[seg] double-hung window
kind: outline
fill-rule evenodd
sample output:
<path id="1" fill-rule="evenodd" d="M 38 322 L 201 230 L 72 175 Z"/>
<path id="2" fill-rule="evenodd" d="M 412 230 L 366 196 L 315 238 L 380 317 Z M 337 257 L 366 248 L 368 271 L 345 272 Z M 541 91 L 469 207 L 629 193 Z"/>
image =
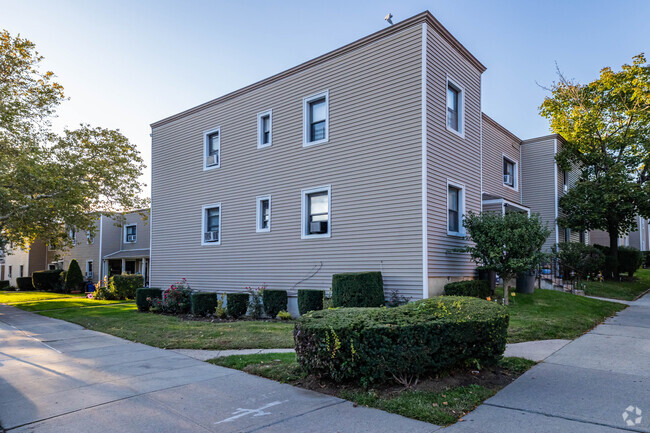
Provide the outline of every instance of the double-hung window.
<path id="1" fill-rule="evenodd" d="M 464 92 L 462 87 L 456 84 L 449 79 L 447 79 L 446 114 L 446 125 L 447 129 L 464 137 Z"/>
<path id="2" fill-rule="evenodd" d="M 134 223 L 134 225 L 129 225 L 125 226 L 125 243 L 135 243 L 137 238 L 137 227 Z"/>
<path id="3" fill-rule="evenodd" d="M 272 145 L 272 111 L 271 110 L 258 114 L 258 138 L 257 147 L 260 148 L 268 147 Z"/>
<path id="4" fill-rule="evenodd" d="M 88 280 L 92 280 L 93 278 L 93 261 L 90 260 L 86 262 L 86 277 Z"/>
<path id="5" fill-rule="evenodd" d="M 24 277 L 24 265 L 20 265 L 19 268 L 19 277 Z"/>
<path id="6" fill-rule="evenodd" d="M 304 135 L 303 146 L 307 146 L 327 142 L 329 138 L 329 94 L 327 90 L 318 94 L 303 99 Z"/>
<path id="7" fill-rule="evenodd" d="M 507 158 L 505 156 L 503 159 L 503 184 L 512 188 L 516 188 L 516 163 L 515 163 Z"/>
<path id="8" fill-rule="evenodd" d="M 447 223 L 448 225 L 447 230 L 449 235 L 456 236 L 465 236 L 465 231 L 462 225 L 462 219 L 464 211 L 464 186 L 448 183 L 447 190 L 448 188 L 447 195 L 448 208 Z"/>
<path id="9" fill-rule="evenodd" d="M 569 182 L 569 172 L 565 170 L 563 170 L 563 190 L 564 192 L 568 192 Z"/>
<path id="10" fill-rule="evenodd" d="M 10 264 L 8 267 L 8 272 L 7 276 L 8 278 L 12 278 L 12 267 Z"/>
<path id="11" fill-rule="evenodd" d="M 310 238 L 331 237 L 331 223 L 330 219 L 331 203 L 331 189 L 329 185 L 324 187 L 302 190 L 302 239 Z"/>
<path id="12" fill-rule="evenodd" d="M 257 221 L 256 232 L 270 232 L 271 228 L 271 196 L 261 196 L 256 199 L 257 204 L 256 219 Z"/>
<path id="13" fill-rule="evenodd" d="M 216 168 L 220 168 L 220 127 L 212 130 L 204 132 L 204 170 Z"/>
<path id="14" fill-rule="evenodd" d="M 202 219 L 202 245 L 220 245 L 221 241 L 221 203 L 216 203 L 218 204 L 204 205 L 202 209 L 203 214 Z"/>
<path id="15" fill-rule="evenodd" d="M 76 245 L 77 238 L 76 234 L 77 235 L 76 231 L 74 228 L 70 228 L 69 231 L 69 237 L 71 240 L 73 246 Z"/>
<path id="16" fill-rule="evenodd" d="M 93 244 L 94 242 L 94 235 L 89 229 L 86 233 L 87 241 L 88 244 Z"/>

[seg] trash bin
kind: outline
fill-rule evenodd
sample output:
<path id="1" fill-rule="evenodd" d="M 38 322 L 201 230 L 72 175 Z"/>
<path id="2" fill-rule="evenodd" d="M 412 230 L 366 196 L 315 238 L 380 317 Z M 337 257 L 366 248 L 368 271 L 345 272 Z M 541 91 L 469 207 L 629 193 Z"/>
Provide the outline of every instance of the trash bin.
<path id="1" fill-rule="evenodd" d="M 516 289 L 517 293 L 530 294 L 534 293 L 535 279 L 535 274 L 532 270 L 528 272 L 524 272 L 517 275 L 516 282 Z"/>

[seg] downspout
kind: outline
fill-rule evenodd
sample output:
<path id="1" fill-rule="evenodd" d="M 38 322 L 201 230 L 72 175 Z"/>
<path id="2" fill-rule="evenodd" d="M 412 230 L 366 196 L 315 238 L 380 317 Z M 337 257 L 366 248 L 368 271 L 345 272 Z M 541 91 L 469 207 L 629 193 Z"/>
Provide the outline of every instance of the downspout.
<path id="1" fill-rule="evenodd" d="M 428 198 L 427 153 L 428 155 L 427 142 L 427 42 L 428 28 L 425 21 L 422 25 L 422 51 L 421 55 L 422 59 L 421 105 L 422 117 L 422 168 L 422 177 L 421 181 L 422 185 L 422 204 L 422 279 L 423 289 L 422 296 L 424 300 L 429 297 L 428 283 Z"/>
<path id="2" fill-rule="evenodd" d="M 98 284 L 103 279 L 104 267 L 103 269 L 102 243 L 103 235 L 102 237 L 103 219 L 103 214 L 100 214 L 99 227 L 99 261 L 98 263 L 99 267 Z"/>
<path id="3" fill-rule="evenodd" d="M 554 197 L 555 219 L 554 223 L 555 225 L 555 244 L 559 243 L 559 229 L 558 225 L 557 220 L 559 216 L 558 203 L 559 198 L 558 195 L 558 166 L 555 157 L 557 154 L 557 137 L 554 140 L 554 151 L 553 155 L 554 167 Z"/>

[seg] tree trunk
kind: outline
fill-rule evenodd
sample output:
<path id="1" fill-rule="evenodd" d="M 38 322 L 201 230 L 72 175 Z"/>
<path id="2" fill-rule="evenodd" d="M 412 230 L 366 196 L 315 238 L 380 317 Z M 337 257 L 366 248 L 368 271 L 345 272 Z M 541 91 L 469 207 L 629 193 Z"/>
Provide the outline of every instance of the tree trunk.
<path id="1" fill-rule="evenodd" d="M 607 279 L 608 278 L 618 279 L 619 275 L 618 268 L 618 244 L 619 232 L 618 228 L 613 225 L 610 225 L 609 234 L 610 246 L 609 255 L 607 258 L 607 262 L 606 269 L 610 269 L 611 275 L 607 275 Z"/>

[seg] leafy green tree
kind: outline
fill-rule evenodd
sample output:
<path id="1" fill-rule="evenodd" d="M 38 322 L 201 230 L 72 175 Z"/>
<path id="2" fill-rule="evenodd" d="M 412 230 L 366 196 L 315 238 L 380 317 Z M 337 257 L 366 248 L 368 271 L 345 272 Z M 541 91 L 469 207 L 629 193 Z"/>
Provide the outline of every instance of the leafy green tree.
<path id="1" fill-rule="evenodd" d="M 642 53 L 634 57 L 631 65 L 624 65 L 617 73 L 608 67 L 601 70 L 599 78 L 587 84 L 581 84 L 568 80 L 559 72 L 559 82 L 550 86 L 551 96 L 547 97 L 540 108 L 541 114 L 549 119 L 553 132 L 561 134 L 567 141 L 558 152 L 556 159 L 560 167 L 566 170 L 577 169 L 580 173 L 579 180 L 559 202 L 563 215 L 557 220 L 560 225 L 583 231 L 596 229 L 608 231 L 610 238 L 610 261 L 617 256 L 618 237 L 635 228 L 635 215 L 650 217 L 650 67 Z"/>
<path id="2" fill-rule="evenodd" d="M 65 279 L 65 288 L 67 293 L 73 290 L 77 290 L 81 286 L 83 282 L 83 275 L 78 263 L 76 259 L 72 259 L 69 266 Z"/>
<path id="3" fill-rule="evenodd" d="M 536 267 L 546 256 L 541 249 L 550 232 L 538 214 L 529 215 L 518 212 L 509 212 L 504 215 L 494 212 L 488 212 L 477 214 L 471 212 L 464 217 L 463 225 L 466 229 L 468 239 L 473 242 L 461 250 L 469 253 L 472 259 L 480 270 L 495 271 L 502 279 L 503 283 L 504 303 L 509 304 L 509 298 L 507 282 L 516 277 L 517 273 L 530 271 Z"/>
<path id="4" fill-rule="evenodd" d="M 41 72 L 40 65 L 42 59 L 32 42 L 19 36 L 13 37 L 8 31 L 0 31 L 0 248 L 10 241 L 17 247 L 25 247 L 37 238 L 63 248 L 71 242 L 66 235 L 66 227 L 75 227 L 80 230 L 93 230 L 94 211 L 110 212 L 144 207 L 148 203 L 139 196 L 143 185 L 138 180 L 144 166 L 143 161 L 135 146 L 119 131 L 84 125 L 75 130 L 65 130 L 60 136 L 51 131 L 51 120 L 55 115 L 57 108 L 65 99 L 62 86 L 55 81 L 53 72 Z"/>

